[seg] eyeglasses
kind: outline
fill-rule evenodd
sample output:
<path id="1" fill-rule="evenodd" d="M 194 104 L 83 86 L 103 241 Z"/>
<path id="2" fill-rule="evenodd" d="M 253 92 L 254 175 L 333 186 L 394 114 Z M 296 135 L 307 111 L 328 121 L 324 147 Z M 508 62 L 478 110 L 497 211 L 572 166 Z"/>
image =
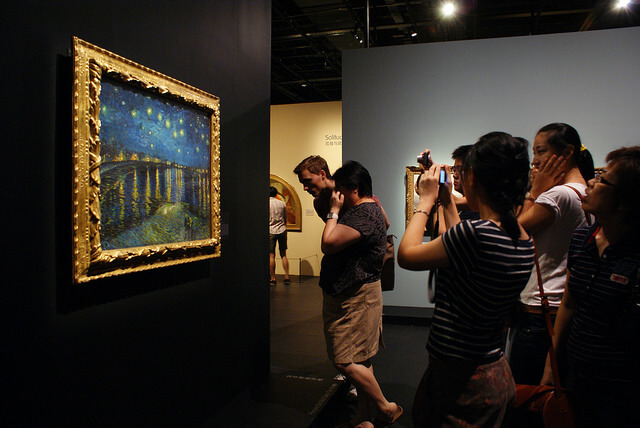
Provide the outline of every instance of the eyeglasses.
<path id="1" fill-rule="evenodd" d="M 596 173 L 594 179 L 595 179 L 595 183 L 601 183 L 610 186 L 614 187 L 617 186 L 617 185 L 609 181 L 603 177 L 604 173 Z"/>

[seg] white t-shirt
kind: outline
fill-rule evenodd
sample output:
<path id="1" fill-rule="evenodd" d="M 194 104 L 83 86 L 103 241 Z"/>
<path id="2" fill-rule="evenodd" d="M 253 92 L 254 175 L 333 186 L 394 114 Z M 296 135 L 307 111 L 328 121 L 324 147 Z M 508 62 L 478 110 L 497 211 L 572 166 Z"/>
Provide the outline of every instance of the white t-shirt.
<path id="1" fill-rule="evenodd" d="M 269 200 L 270 204 L 269 233 L 274 235 L 284 233 L 286 230 L 286 220 L 287 216 L 286 205 L 283 201 L 271 196 Z"/>
<path id="2" fill-rule="evenodd" d="M 551 209 L 555 217 L 554 222 L 543 230 L 533 234 L 537 251 L 544 289 L 549 300 L 550 306 L 559 307 L 563 295 L 567 271 L 567 255 L 571 237 L 576 228 L 583 226 L 587 224 L 581 202 L 576 192 L 567 186 L 575 187 L 584 197 L 586 186 L 580 183 L 567 183 L 567 185 L 558 185 L 541 194 L 535 202 Z M 530 278 L 520 297 L 523 304 L 539 306 L 541 302 L 535 266 Z"/>

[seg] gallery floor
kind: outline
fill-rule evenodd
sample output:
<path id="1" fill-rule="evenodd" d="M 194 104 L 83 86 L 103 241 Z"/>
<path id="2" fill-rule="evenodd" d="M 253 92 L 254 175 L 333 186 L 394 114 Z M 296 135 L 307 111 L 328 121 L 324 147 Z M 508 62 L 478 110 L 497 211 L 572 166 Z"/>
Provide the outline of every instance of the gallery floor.
<path id="1" fill-rule="evenodd" d="M 321 317 L 322 296 L 317 277 L 292 278 L 291 285 L 285 285 L 279 276 L 277 285 L 270 288 L 271 324 L 271 372 L 268 383 L 238 397 L 208 423 L 203 424 L 202 428 L 216 427 L 309 428 L 332 428 L 349 421 L 355 409 L 354 397 L 349 392 L 349 385 L 336 377 L 337 373 L 326 356 Z M 414 392 L 427 364 L 425 345 L 429 329 L 427 320 L 404 319 L 384 317 L 384 340 L 386 345 L 373 360 L 376 376 L 386 397 L 404 406 L 405 412 L 393 426 L 397 428 L 412 427 L 410 413 Z"/>

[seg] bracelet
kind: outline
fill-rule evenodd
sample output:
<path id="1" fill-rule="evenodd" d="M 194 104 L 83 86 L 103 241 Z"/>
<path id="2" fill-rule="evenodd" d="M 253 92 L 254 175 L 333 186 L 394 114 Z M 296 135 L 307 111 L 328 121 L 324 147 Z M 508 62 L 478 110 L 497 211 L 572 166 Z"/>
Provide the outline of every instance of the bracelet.
<path id="1" fill-rule="evenodd" d="M 422 213 L 428 216 L 429 216 L 430 213 L 429 212 L 424 210 L 416 209 L 415 211 L 414 209 L 414 214 L 417 213 Z"/>

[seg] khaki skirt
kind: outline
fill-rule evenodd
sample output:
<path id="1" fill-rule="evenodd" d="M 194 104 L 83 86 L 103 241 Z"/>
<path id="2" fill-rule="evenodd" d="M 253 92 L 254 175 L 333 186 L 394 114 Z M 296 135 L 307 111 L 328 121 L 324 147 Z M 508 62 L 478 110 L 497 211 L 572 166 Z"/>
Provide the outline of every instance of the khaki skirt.
<path id="1" fill-rule="evenodd" d="M 323 307 L 324 331 L 328 355 L 333 364 L 344 364 L 364 362 L 377 354 L 380 345 L 384 346 L 382 339 L 382 294 L 380 280 L 373 283 L 365 284 L 358 289 L 349 289 L 335 297 L 324 292 Z"/>

